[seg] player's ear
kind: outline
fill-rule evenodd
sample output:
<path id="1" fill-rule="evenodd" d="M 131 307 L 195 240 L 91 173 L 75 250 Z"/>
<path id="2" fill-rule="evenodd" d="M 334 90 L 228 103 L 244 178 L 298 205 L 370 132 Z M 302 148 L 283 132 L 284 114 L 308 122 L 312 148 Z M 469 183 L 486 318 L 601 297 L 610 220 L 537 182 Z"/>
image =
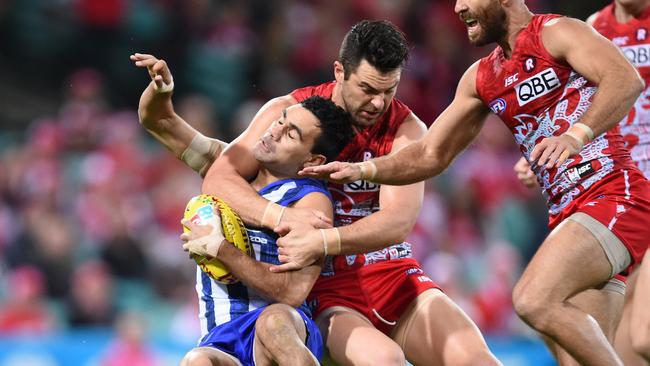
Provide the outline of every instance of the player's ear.
<path id="1" fill-rule="evenodd" d="M 338 83 L 340 83 L 344 81 L 344 68 L 342 63 L 338 61 L 334 61 L 334 75 L 337 82 Z"/>
<path id="2" fill-rule="evenodd" d="M 314 166 L 316 166 L 324 164 L 327 160 L 325 156 L 320 154 L 312 154 L 310 158 L 303 163 L 303 168 Z"/>

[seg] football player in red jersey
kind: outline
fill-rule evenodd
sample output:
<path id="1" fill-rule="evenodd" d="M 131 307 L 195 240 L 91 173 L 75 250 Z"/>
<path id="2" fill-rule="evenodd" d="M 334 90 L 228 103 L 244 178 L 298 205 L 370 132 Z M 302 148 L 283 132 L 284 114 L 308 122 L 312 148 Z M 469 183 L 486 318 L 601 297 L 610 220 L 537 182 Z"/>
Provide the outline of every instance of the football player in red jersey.
<path id="1" fill-rule="evenodd" d="M 498 46 L 493 52 L 470 67 L 460 81 L 454 101 L 431 126 L 425 138 L 390 156 L 361 163 L 335 163 L 304 171 L 310 175 L 327 177 L 335 181 L 355 181 L 361 179 L 388 184 L 408 184 L 437 175 L 449 166 L 453 160 L 478 134 L 487 115 L 492 112 L 501 118 L 511 131 L 523 154 L 530 162 L 547 199 L 551 232 L 524 271 L 513 292 L 514 309 L 522 319 L 556 345 L 552 349 L 562 364 L 576 362 L 585 365 L 623 365 L 606 336 L 618 321 L 624 283 L 614 277 L 620 273 L 625 274 L 642 259 L 650 232 L 650 184 L 632 162 L 616 124 L 626 115 L 644 87 L 643 80 L 618 49 L 583 22 L 555 15 L 533 15 L 522 0 L 457 0 L 455 10 L 467 27 L 470 43 L 480 46 L 496 42 Z M 603 321 L 599 324 L 589 312 L 597 300 L 602 314 L 593 314 Z"/>
<path id="2" fill-rule="evenodd" d="M 587 18 L 587 23 L 593 26 L 597 31 L 620 47 L 627 58 L 637 69 L 646 83 L 646 90 L 641 94 L 628 114 L 619 124 L 626 146 L 630 149 L 632 158 L 646 178 L 650 178 L 650 105 L 648 105 L 648 82 L 650 82 L 650 38 L 648 32 L 650 28 L 650 0 L 617 0 Z M 628 279 L 623 315 L 615 337 L 615 347 L 626 365 L 646 365 L 650 358 L 650 313 L 644 308 L 650 301 L 650 251 L 646 251 L 643 261 Z M 519 179 L 527 186 L 534 187 L 538 184 L 526 158 L 521 158 L 514 167 Z"/>
<path id="3" fill-rule="evenodd" d="M 500 365 L 490 352 L 479 330 L 464 312 L 435 285 L 411 256 L 410 244 L 403 242 L 415 223 L 421 205 L 424 186 L 422 182 L 404 186 L 378 186 L 363 182 L 342 186 L 330 185 L 335 201 L 335 228 L 328 228 L 328 223 L 318 211 L 293 208 L 282 209 L 257 195 L 246 182 L 257 174 L 259 166 L 250 152 L 253 145 L 281 111 L 314 94 L 328 98 L 352 114 L 357 134 L 338 158 L 359 161 L 393 152 L 423 137 L 426 127 L 405 105 L 394 98 L 408 50 L 403 34 L 387 21 L 363 21 L 356 24 L 345 37 L 338 60 L 334 64 L 335 81 L 296 90 L 288 95 L 271 100 L 259 111 L 245 132 L 226 148 L 224 143 L 201 135 L 174 113 L 169 91 L 173 90 L 171 73 L 164 63 L 151 56 L 135 54 L 132 58 L 140 67 L 147 67 L 153 80 L 141 98 L 139 113 L 143 124 L 153 135 L 193 169 L 202 173 L 207 171 L 202 192 L 216 195 L 228 202 L 248 225 L 275 228 L 282 223 L 279 232 L 293 231 L 283 239 L 287 264 L 277 267 L 277 271 L 298 269 L 329 253 L 323 271 L 310 296 L 330 354 L 341 365 L 404 365 L 406 360 L 418 365 Z M 302 257 L 290 254 L 292 248 L 300 248 L 305 240 L 318 249 Z M 211 165 L 212 160 L 223 150 L 220 158 Z M 154 93 L 155 87 L 168 93 Z"/>

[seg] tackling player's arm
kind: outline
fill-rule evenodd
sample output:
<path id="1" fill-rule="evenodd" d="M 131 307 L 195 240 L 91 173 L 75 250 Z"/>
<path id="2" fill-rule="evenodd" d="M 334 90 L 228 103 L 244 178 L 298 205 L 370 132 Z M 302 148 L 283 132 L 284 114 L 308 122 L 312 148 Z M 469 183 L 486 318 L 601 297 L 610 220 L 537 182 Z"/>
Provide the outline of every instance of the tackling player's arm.
<path id="1" fill-rule="evenodd" d="M 144 128 L 178 158 L 203 177 L 212 163 L 228 144 L 217 139 L 206 137 L 195 129 L 175 112 L 172 101 L 172 95 L 173 87 L 166 91 L 164 86 L 173 86 L 172 74 L 164 60 L 160 60 L 151 55 L 137 53 L 129 57 L 135 62 L 136 66 L 146 68 L 152 80 L 142 94 L 139 102 L 138 113 L 140 122 Z"/>
<path id="2" fill-rule="evenodd" d="M 417 219 L 422 202 L 424 190 L 424 181 L 405 186 L 390 186 L 384 185 L 380 187 L 380 210 L 349 225 L 327 230 L 325 235 L 311 226 L 294 222 L 288 222 L 281 225 L 275 230 L 284 236 L 278 240 L 279 256 L 282 265 L 270 267 L 273 272 L 278 272 L 298 269 L 315 262 L 325 255 L 366 253 L 371 251 L 383 249 L 393 244 L 403 242 L 410 232 Z M 393 145 L 392 152 L 396 151 L 422 138 L 426 130 L 425 126 L 415 115 L 411 114 L 398 130 Z M 338 230 L 338 234 L 329 232 L 333 230 Z M 337 235 L 340 240 L 340 246 L 337 240 Z"/>
<path id="3" fill-rule="evenodd" d="M 470 67 L 461 78 L 453 101 L 434 122 L 423 139 L 406 147 L 395 154 L 375 160 L 377 171 L 374 182 L 387 184 L 408 184 L 429 178 L 438 175 L 446 169 L 460 152 L 464 150 L 479 133 L 487 116 L 490 111 L 479 97 L 476 88 L 477 62 Z"/>
<path id="4" fill-rule="evenodd" d="M 431 126 L 423 139 L 407 146 L 393 154 L 362 163 L 348 163 L 336 162 L 320 166 L 306 168 L 300 174 L 321 177 L 335 181 L 343 181 L 348 182 L 363 179 L 378 183 L 394 185 L 408 185 L 438 175 L 446 169 L 457 155 L 464 150 L 480 131 L 487 115 L 490 111 L 479 97 L 476 88 L 476 78 L 478 67 L 478 61 L 465 72 L 460 81 L 453 101 L 435 121 Z"/>
<path id="5" fill-rule="evenodd" d="M 560 166 L 568 157 L 579 153 L 582 146 L 613 127 L 628 113 L 644 87 L 644 82 L 636 70 L 625 57 L 619 48 L 582 21 L 569 18 L 557 18 L 546 23 L 541 33 L 542 42 L 549 53 L 557 59 L 564 60 L 578 73 L 598 87 L 587 110 L 575 124 L 563 135 L 547 138 L 538 143 L 531 154 L 531 160 L 540 165 L 546 164 Z"/>
<path id="6" fill-rule="evenodd" d="M 247 129 L 225 149 L 221 156 L 212 164 L 205 177 L 202 188 L 203 193 L 217 196 L 230 205 L 241 217 L 246 224 L 257 227 L 264 227 L 273 229 L 279 218 L 268 219 L 263 222 L 269 201 L 263 198 L 247 183 L 256 176 L 259 169 L 259 165 L 252 152 L 253 146 L 275 120 L 281 116 L 283 110 L 297 103 L 293 97 L 288 95 L 270 100 L 260 109 Z M 301 210 L 295 207 L 286 209 L 282 214 L 281 220 L 289 219 L 303 221 L 315 226 L 322 226 L 328 223 L 323 213 L 308 209 Z M 279 210 L 268 210 L 277 214 Z"/>
<path id="7" fill-rule="evenodd" d="M 357 254 L 382 249 L 392 244 L 403 242 L 411 231 L 417 219 L 422 203 L 424 192 L 424 181 L 408 185 L 400 186 L 381 185 L 380 190 L 380 210 L 349 225 L 338 227 L 341 239 L 340 254 Z M 398 151 L 408 145 L 421 139 L 426 134 L 426 125 L 412 113 L 409 118 L 400 126 L 393 145 L 391 153 Z"/>

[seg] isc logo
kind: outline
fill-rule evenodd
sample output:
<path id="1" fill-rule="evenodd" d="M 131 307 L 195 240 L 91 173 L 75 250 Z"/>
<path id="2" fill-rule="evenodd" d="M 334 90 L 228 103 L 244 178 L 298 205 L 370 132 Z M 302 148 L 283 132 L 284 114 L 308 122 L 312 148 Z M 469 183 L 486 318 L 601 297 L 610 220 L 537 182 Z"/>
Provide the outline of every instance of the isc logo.
<path id="1" fill-rule="evenodd" d="M 638 67 L 650 66 L 650 45 L 637 45 L 633 46 L 622 47 L 621 49 L 630 62 L 635 66 Z"/>
<path id="2" fill-rule="evenodd" d="M 515 86 L 515 89 L 519 105 L 522 106 L 527 104 L 542 96 L 543 96 L 556 89 L 560 86 L 560 81 L 555 72 L 552 68 L 548 68 L 525 80 Z"/>

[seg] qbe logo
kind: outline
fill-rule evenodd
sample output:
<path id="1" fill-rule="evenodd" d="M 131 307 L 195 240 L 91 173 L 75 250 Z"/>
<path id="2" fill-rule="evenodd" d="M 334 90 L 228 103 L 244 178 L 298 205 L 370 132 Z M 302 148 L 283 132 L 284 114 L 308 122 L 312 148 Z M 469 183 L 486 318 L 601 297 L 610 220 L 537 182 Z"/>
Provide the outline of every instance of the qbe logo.
<path id="1" fill-rule="evenodd" d="M 515 89 L 519 105 L 523 106 L 543 96 L 560 87 L 561 83 L 553 68 L 548 68 L 523 81 L 515 86 Z"/>
<path id="2" fill-rule="evenodd" d="M 650 45 L 636 45 L 632 46 L 622 47 L 621 49 L 628 60 L 636 67 L 641 67 L 650 66 Z"/>

